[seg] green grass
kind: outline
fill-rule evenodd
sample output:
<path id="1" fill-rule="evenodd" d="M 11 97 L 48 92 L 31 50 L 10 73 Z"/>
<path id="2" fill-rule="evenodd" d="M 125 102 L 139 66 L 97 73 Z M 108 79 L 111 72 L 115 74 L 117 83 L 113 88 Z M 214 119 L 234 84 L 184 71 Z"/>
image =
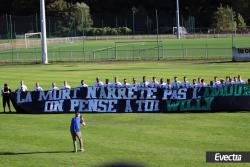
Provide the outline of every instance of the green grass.
<path id="1" fill-rule="evenodd" d="M 132 82 L 132 78 L 135 77 L 139 83 L 143 75 L 148 76 L 149 81 L 154 75 L 160 80 L 160 77 L 173 79 L 174 76 L 178 76 L 181 81 L 184 74 L 189 78 L 190 82 L 194 78 L 200 77 L 204 78 L 207 83 L 212 80 L 214 75 L 216 75 L 224 80 L 226 75 L 236 76 L 240 73 L 245 80 L 250 79 L 249 70 L 250 62 L 239 62 L 235 63 L 231 62 L 201 61 L 148 61 L 144 62 L 140 61 L 135 62 L 114 62 L 92 63 L 61 63 L 45 65 L 0 65 L 0 84 L 7 82 L 11 88 L 16 89 L 18 86 L 20 80 L 24 80 L 29 89 L 33 89 L 36 82 L 40 82 L 41 86 L 46 89 L 50 88 L 52 82 L 56 82 L 59 87 L 62 86 L 64 79 L 73 87 L 77 87 L 82 79 L 86 81 L 88 85 L 92 85 L 95 81 L 95 77 L 99 76 L 103 81 L 108 77 L 112 83 L 114 76 L 117 76 L 121 82 L 123 78 L 127 78 L 128 82 Z"/>
<path id="2" fill-rule="evenodd" d="M 12 115 L 0 115 L 1 119 L 0 126 L 1 133 L 0 144 L 0 166 L 25 166 L 29 167 L 38 166 L 94 166 L 109 162 L 119 161 L 140 163 L 151 167 L 174 166 L 195 166 L 199 167 L 206 166 L 235 166 L 235 164 L 205 164 L 205 151 L 250 151 L 249 141 L 250 115 L 247 113 L 219 113 L 213 114 L 209 114 L 98 114 L 89 114 L 85 115 L 87 122 L 87 127 L 81 128 L 84 135 L 86 152 L 72 153 L 72 144 L 69 129 L 70 120 L 73 115 Z M 244 163 L 236 166 L 245 166 Z"/>
<path id="3" fill-rule="evenodd" d="M 118 46 L 115 50 L 115 42 L 122 41 L 124 42 L 129 41 L 138 41 L 136 40 L 88 40 L 84 42 L 85 54 L 83 54 L 83 42 L 70 43 L 64 44 L 50 45 L 48 46 L 49 60 L 52 61 L 59 61 L 69 59 L 75 59 L 83 61 L 85 60 L 104 59 L 129 59 L 145 57 L 150 58 L 158 56 L 158 49 L 151 49 L 157 46 L 157 42 L 148 43 L 144 45 L 140 43 L 132 45 L 122 46 Z M 173 39 L 161 39 L 162 42 L 160 44 L 163 46 L 160 50 L 159 55 L 165 58 L 167 57 L 182 58 L 204 58 L 202 59 L 211 58 L 217 58 L 219 57 L 230 58 L 232 54 L 232 38 L 198 38 L 196 39 L 183 39 L 179 40 Z M 0 55 L 1 61 L 34 61 L 41 62 L 41 48 L 39 47 L 37 48 L 22 48 L 5 51 L 0 51 Z M 250 37 L 246 36 L 247 37 L 234 37 L 234 45 L 238 47 L 249 47 Z M 208 50 L 203 49 L 208 47 Z"/>
<path id="4" fill-rule="evenodd" d="M 214 113 L 190 114 L 85 114 L 88 126 L 82 129 L 86 143 L 86 152 L 82 153 L 71 153 L 72 147 L 71 137 L 69 131 L 69 125 L 72 114 L 29 115 L 13 114 L 0 114 L 0 166 L 9 166 L 14 167 L 21 166 L 94 166 L 107 162 L 122 161 L 137 162 L 153 167 L 178 166 L 195 166 L 199 167 L 204 166 L 235 166 L 235 164 L 205 164 L 205 151 L 249 151 L 250 147 L 249 142 L 250 114 L 242 112 L 240 113 Z M 244 79 L 250 78 L 249 73 L 249 62 L 236 63 L 228 62 L 186 61 L 165 61 L 155 62 L 150 61 L 146 62 L 117 62 L 95 63 L 64 63 L 45 65 L 0 65 L 0 84 L 7 82 L 13 90 L 18 86 L 20 80 L 24 80 L 27 86 L 32 90 L 36 81 L 40 82 L 42 87 L 46 89 L 50 87 L 51 82 L 56 82 L 59 88 L 65 79 L 73 87 L 78 86 L 81 79 L 85 79 L 89 85 L 92 85 L 96 76 L 100 76 L 103 81 L 106 77 L 112 81 L 114 76 L 118 76 L 120 80 L 126 77 L 130 83 L 133 76 L 140 82 L 143 75 L 148 76 L 148 81 L 153 76 L 162 77 L 172 79 L 176 74 L 181 79 L 183 75 L 187 75 L 190 80 L 199 76 L 204 78 L 207 82 L 212 79 L 215 74 L 221 79 L 228 75 L 234 76 L 241 74 Z M 237 166 L 247 166 L 247 164 L 237 164 Z"/>

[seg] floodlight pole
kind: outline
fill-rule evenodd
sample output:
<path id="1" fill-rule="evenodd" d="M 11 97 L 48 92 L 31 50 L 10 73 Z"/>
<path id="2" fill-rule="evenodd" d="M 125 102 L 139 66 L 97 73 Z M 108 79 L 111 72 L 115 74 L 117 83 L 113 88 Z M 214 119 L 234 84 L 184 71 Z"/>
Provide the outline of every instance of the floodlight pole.
<path id="1" fill-rule="evenodd" d="M 158 17 L 158 12 L 157 8 L 155 12 L 156 20 L 156 26 L 157 40 L 157 44 L 159 41 L 159 30 Z"/>
<path id="2" fill-rule="evenodd" d="M 176 21 L 177 25 L 177 38 L 180 39 L 180 24 L 179 11 L 179 0 L 176 0 L 176 19 L 177 23 Z"/>
<path id="3" fill-rule="evenodd" d="M 232 49 L 234 46 L 234 33 L 232 29 Z M 232 22 L 234 22 L 234 17 L 233 12 L 231 18 L 232 16 Z M 235 28 L 236 30 L 236 27 Z"/>
<path id="4" fill-rule="evenodd" d="M 41 27 L 41 39 L 42 55 L 42 63 L 44 64 L 48 64 L 47 46 L 47 42 L 46 29 L 46 23 L 45 8 L 45 0 L 40 0 L 40 11 Z"/>
<path id="5" fill-rule="evenodd" d="M 83 44 L 83 54 L 85 54 L 85 39 L 84 35 L 85 37 L 84 26 L 84 19 L 83 21 L 84 18 L 83 10 L 81 10 L 82 18 L 81 20 L 82 24 L 82 31 L 83 41 L 82 46 Z M 86 23 L 86 19 L 85 20 L 85 25 Z M 85 17 L 86 18 L 86 15 Z"/>
<path id="6" fill-rule="evenodd" d="M 136 9 L 134 5 L 131 10 L 132 10 L 132 12 L 133 16 L 132 14 L 133 19 L 132 17 L 133 21 L 132 19 L 133 23 L 133 35 L 135 35 L 135 25 L 134 21 L 135 17 L 134 19 L 136 11 Z"/>
<path id="7" fill-rule="evenodd" d="M 159 31 L 158 18 L 158 13 L 157 8 L 155 12 L 156 14 L 155 13 L 156 19 L 156 29 L 157 37 L 157 41 L 158 55 L 158 62 L 160 59 L 160 55 L 159 51 L 160 53 L 159 48 Z"/>

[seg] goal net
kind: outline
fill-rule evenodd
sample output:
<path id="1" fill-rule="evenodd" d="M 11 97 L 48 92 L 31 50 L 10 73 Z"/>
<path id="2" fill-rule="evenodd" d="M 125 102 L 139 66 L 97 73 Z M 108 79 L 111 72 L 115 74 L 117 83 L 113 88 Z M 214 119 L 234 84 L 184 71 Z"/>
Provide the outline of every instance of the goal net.
<path id="1" fill-rule="evenodd" d="M 161 58 L 163 54 L 163 45 L 162 41 L 138 41 L 134 40 L 136 41 L 127 41 L 115 42 L 115 51 L 116 56 L 123 57 L 142 58 L 152 58 L 156 57 Z"/>
<path id="2" fill-rule="evenodd" d="M 115 42 L 115 45 L 117 49 L 122 50 L 131 49 L 129 50 L 134 49 L 152 49 L 157 47 L 162 46 L 162 41 L 138 41 L 134 40 L 136 41 L 121 41 Z"/>
<path id="3" fill-rule="evenodd" d="M 179 31 L 180 35 L 187 35 L 188 33 L 186 28 L 184 27 L 179 27 Z M 177 29 L 178 31 L 177 27 L 173 27 L 173 35 L 176 35 L 177 33 Z"/>
<path id="4" fill-rule="evenodd" d="M 39 47 L 41 44 L 41 32 L 37 32 L 33 33 L 25 33 L 25 47 L 28 48 L 32 48 Z"/>
<path id="5" fill-rule="evenodd" d="M 11 43 L 9 42 L 1 43 L 0 41 L 0 54 L 2 50 L 3 51 L 6 51 L 11 49 L 12 47 Z"/>

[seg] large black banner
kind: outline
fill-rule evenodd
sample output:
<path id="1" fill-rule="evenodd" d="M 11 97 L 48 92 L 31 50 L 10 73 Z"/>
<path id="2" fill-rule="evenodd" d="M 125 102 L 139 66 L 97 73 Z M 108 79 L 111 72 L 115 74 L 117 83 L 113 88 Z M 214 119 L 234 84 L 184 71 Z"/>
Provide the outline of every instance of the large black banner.
<path id="1" fill-rule="evenodd" d="M 214 112 L 219 111 L 233 111 L 250 110 L 250 85 L 234 85 L 230 86 L 225 86 L 221 88 L 213 88 L 209 87 L 199 88 L 182 88 L 174 90 L 155 88 L 106 88 L 102 87 L 96 88 L 97 87 L 79 88 L 51 91 L 29 92 L 17 92 L 11 94 L 11 100 L 17 112 L 24 113 L 69 113 L 77 111 L 84 112 L 98 112 L 102 113 L 127 112 L 165 112 L 169 113 L 174 112 L 199 112 L 210 111 Z"/>

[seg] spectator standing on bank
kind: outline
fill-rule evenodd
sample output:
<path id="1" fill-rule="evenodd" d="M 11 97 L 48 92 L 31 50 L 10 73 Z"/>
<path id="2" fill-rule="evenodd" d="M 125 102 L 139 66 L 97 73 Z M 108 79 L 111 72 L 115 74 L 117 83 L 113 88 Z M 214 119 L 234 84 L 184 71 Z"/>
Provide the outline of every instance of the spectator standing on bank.
<path id="1" fill-rule="evenodd" d="M 105 79 L 105 82 L 103 86 L 106 88 L 110 88 L 111 86 L 111 82 L 110 84 L 109 79 Z"/>
<path id="2" fill-rule="evenodd" d="M 198 88 L 198 83 L 197 85 L 196 79 L 193 79 L 191 87 L 194 88 Z"/>
<path id="3" fill-rule="evenodd" d="M 200 84 L 198 86 L 199 88 L 206 87 L 207 87 L 207 84 L 206 84 L 204 79 L 202 77 Z"/>
<path id="4" fill-rule="evenodd" d="M 43 90 L 41 86 L 40 86 L 38 82 L 36 82 L 35 86 L 34 91 L 38 91 L 36 92 L 41 91 Z"/>
<path id="5" fill-rule="evenodd" d="M 151 81 L 148 85 L 148 87 L 153 88 L 158 88 L 159 84 L 159 82 L 157 81 L 155 76 L 152 77 L 152 83 Z"/>
<path id="6" fill-rule="evenodd" d="M 2 94 L 3 106 L 4 112 L 5 114 L 6 103 L 7 103 L 9 110 L 9 112 L 11 112 L 10 103 L 10 97 L 11 89 L 9 88 L 7 83 L 5 83 L 3 88 L 1 92 Z"/>
<path id="7" fill-rule="evenodd" d="M 213 85 L 214 83 L 213 87 L 215 88 L 219 88 L 222 87 L 221 81 L 219 80 L 217 76 L 214 76 L 214 77 Z"/>
<path id="8" fill-rule="evenodd" d="M 183 77 L 183 82 L 181 83 L 181 87 L 184 88 L 190 88 L 190 84 L 186 76 Z"/>
<path id="9" fill-rule="evenodd" d="M 136 92 L 138 89 L 139 85 L 134 77 L 133 79 L 132 77 L 132 81 L 131 88 L 133 88 Z"/>
<path id="10" fill-rule="evenodd" d="M 164 88 L 166 85 L 166 83 L 165 83 L 163 78 L 160 78 L 159 88 Z"/>
<path id="11" fill-rule="evenodd" d="M 58 88 L 54 82 L 52 84 L 51 91 L 58 90 Z"/>
<path id="12" fill-rule="evenodd" d="M 80 87 L 88 87 L 88 85 L 83 81 L 85 80 L 81 80 L 80 85 Z"/>
<path id="13" fill-rule="evenodd" d="M 169 90 L 173 89 L 172 88 L 171 80 L 168 78 L 167 77 L 167 81 L 165 86 L 163 87 Z"/>
<path id="14" fill-rule="evenodd" d="M 68 85 L 67 81 L 64 81 L 63 83 L 63 87 L 62 85 L 61 89 L 71 89 L 71 87 L 72 86 Z"/>
<path id="15" fill-rule="evenodd" d="M 130 88 L 130 84 L 128 83 L 126 78 L 124 78 L 123 81 L 123 83 L 121 87 L 126 88 Z"/>
<path id="16" fill-rule="evenodd" d="M 171 86 L 172 86 L 173 89 L 177 89 L 180 88 L 181 84 L 181 83 L 182 82 L 178 81 L 178 77 L 176 75 L 174 78 L 174 81 Z"/>
<path id="17" fill-rule="evenodd" d="M 26 85 L 25 85 L 23 80 L 21 80 L 20 83 L 20 85 L 17 89 L 17 91 L 22 92 L 28 91 L 28 89 Z"/>
<path id="18" fill-rule="evenodd" d="M 144 88 L 148 87 L 148 83 L 149 84 L 147 80 L 146 82 L 146 76 L 143 76 L 142 81 L 140 84 L 140 87 Z"/>
<path id="19" fill-rule="evenodd" d="M 111 87 L 116 88 L 118 88 L 122 86 L 121 82 L 119 82 L 117 77 L 114 77 L 114 81 L 111 85 Z"/>
<path id="20" fill-rule="evenodd" d="M 96 81 L 93 86 L 94 87 L 102 87 L 104 85 L 102 81 L 100 81 L 99 77 L 96 77 Z"/>
<path id="21" fill-rule="evenodd" d="M 236 83 L 237 85 L 244 84 L 245 83 L 240 74 L 239 76 L 238 74 Z"/>

